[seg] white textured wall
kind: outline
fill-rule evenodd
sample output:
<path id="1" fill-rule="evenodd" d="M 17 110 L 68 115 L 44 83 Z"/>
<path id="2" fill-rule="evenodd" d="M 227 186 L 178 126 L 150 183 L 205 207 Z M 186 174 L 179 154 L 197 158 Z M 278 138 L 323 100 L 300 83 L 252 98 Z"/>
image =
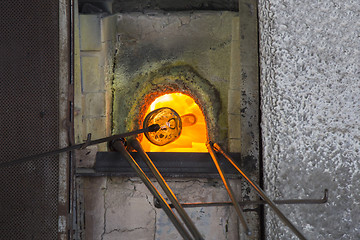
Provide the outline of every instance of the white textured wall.
<path id="1" fill-rule="evenodd" d="M 329 203 L 324 205 L 304 205 L 280 206 L 283 211 L 308 239 L 360 239 L 360 100 L 360 36 L 360 0 L 336 0 L 307 0 L 303 1 L 259 0 L 260 44 L 262 130 L 265 183 L 265 190 L 274 198 L 321 198 L 323 189 L 329 188 Z M 297 239 L 291 233 L 268 208 L 266 216 L 266 231 L 267 239 Z"/>

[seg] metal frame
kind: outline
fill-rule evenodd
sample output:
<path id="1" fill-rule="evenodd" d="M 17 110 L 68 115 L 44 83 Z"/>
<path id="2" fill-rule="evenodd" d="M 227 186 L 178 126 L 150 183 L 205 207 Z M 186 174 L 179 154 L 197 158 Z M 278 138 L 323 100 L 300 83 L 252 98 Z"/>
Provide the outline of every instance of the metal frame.
<path id="1" fill-rule="evenodd" d="M 170 177 L 210 178 L 220 178 L 209 153 L 173 152 L 149 152 L 148 155 L 153 161 L 163 176 Z M 96 163 L 89 163 L 87 167 L 77 168 L 76 175 L 79 176 L 121 176 L 132 177 L 137 176 L 121 154 L 117 152 L 97 152 L 96 159 L 92 160 Z M 220 161 L 220 164 L 228 178 L 239 178 L 237 172 L 226 160 L 221 154 L 217 154 Z M 229 153 L 233 158 L 244 169 L 248 172 L 251 172 L 255 166 L 252 161 L 250 161 L 241 158 L 240 153 Z M 130 152 L 131 155 L 143 170 L 146 174 L 151 172 L 142 160 L 138 152 Z M 89 168 L 89 165 L 93 165 L 93 168 Z"/>
<path id="2" fill-rule="evenodd" d="M 72 40 L 72 31 L 73 27 L 71 22 L 72 16 L 72 9 L 71 0 L 60 0 L 59 3 L 59 124 L 60 122 L 59 131 L 59 147 L 61 148 L 69 145 L 71 138 L 72 126 L 72 122 L 71 118 L 72 114 L 71 103 L 73 100 L 72 89 L 73 91 L 72 78 L 72 50 L 71 46 Z M 71 228 L 71 208 L 68 202 L 72 203 L 71 199 L 72 195 L 70 189 L 72 189 L 71 185 L 73 176 L 71 168 L 71 153 L 64 152 L 59 155 L 59 177 L 58 200 L 58 239 L 62 239 L 64 240 L 70 238 L 71 232 L 68 228 Z"/>
<path id="3" fill-rule="evenodd" d="M 286 204 L 322 204 L 327 203 L 328 199 L 328 189 L 325 189 L 324 192 L 323 198 L 319 199 L 291 199 L 277 200 L 273 200 L 274 203 L 279 205 Z M 231 206 L 233 203 L 230 201 L 225 201 L 221 202 L 201 202 L 183 203 L 179 203 L 185 208 L 206 207 L 228 206 Z M 267 204 L 267 202 L 262 200 L 258 200 L 256 201 L 240 201 L 237 203 L 241 206 L 254 205 L 254 204 L 259 205 L 263 205 Z M 154 205 L 156 208 L 160 208 L 159 204 L 158 199 L 154 198 Z M 171 204 L 168 205 L 172 208 L 175 207 Z M 244 213 L 247 209 L 243 209 Z"/>

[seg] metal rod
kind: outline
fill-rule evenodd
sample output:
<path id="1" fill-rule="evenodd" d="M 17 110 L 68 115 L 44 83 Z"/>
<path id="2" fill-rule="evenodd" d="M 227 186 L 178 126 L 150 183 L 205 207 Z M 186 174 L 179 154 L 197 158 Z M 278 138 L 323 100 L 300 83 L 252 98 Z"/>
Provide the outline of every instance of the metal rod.
<path id="1" fill-rule="evenodd" d="M 230 198 L 235 209 L 237 213 L 244 228 L 247 235 L 251 235 L 251 231 L 250 231 L 246 222 L 244 214 L 241 208 L 235 198 L 232 190 L 229 183 L 224 174 L 222 169 L 212 148 L 212 147 L 208 141 L 206 144 L 206 145 L 210 154 L 217 169 L 222 180 Z"/>
<path id="2" fill-rule="evenodd" d="M 229 155 L 223 151 L 219 145 L 215 143 L 211 144 L 214 149 L 222 154 L 237 170 L 248 183 L 253 187 L 263 200 L 267 202 L 269 205 L 275 212 L 278 216 L 295 234 L 299 239 L 303 239 L 304 240 L 306 239 L 302 233 L 296 228 L 276 206 L 273 201 L 268 198 L 263 190 L 255 183 L 248 178 L 246 174 L 241 171 L 241 170 Z"/>
<path id="3" fill-rule="evenodd" d="M 111 136 L 91 141 L 90 137 L 91 135 L 92 134 L 88 134 L 88 138 L 85 143 L 75 145 L 55 150 L 30 156 L 24 158 L 18 159 L 12 161 L 0 163 L 0 168 L 22 163 L 28 161 L 35 159 L 51 156 L 57 154 L 74 150 L 84 148 L 88 146 L 97 144 L 110 141 L 117 139 L 139 134 L 147 132 L 151 132 L 156 131 L 160 128 L 158 124 L 153 124 L 155 125 L 152 125 L 147 128 L 134 131 Z"/>
<path id="4" fill-rule="evenodd" d="M 143 160 L 151 171 L 161 187 L 172 203 L 177 211 L 179 215 L 192 234 L 195 238 L 197 240 L 202 240 L 203 238 L 192 221 L 191 219 L 186 212 L 182 207 L 175 195 L 170 188 L 156 167 L 147 154 L 146 154 L 141 145 L 136 139 L 133 139 L 129 141 L 129 143 L 140 155 Z"/>
<path id="5" fill-rule="evenodd" d="M 277 200 L 273 200 L 274 203 L 279 204 L 323 204 L 327 202 L 328 200 L 328 189 L 324 189 L 324 195 L 322 199 L 295 199 Z M 181 205 L 185 208 L 206 207 L 227 206 L 231 206 L 233 202 L 229 201 L 223 201 L 221 202 L 201 202 L 185 203 L 181 203 Z M 263 205 L 267 204 L 267 202 L 262 200 L 257 200 L 259 201 L 240 201 L 237 203 L 241 206 L 252 205 Z M 159 208 L 161 207 L 157 201 L 156 202 L 157 198 L 154 202 L 155 202 L 155 207 Z M 171 204 L 168 205 L 172 208 L 174 208 L 175 207 Z"/>
<path id="6" fill-rule="evenodd" d="M 121 141 L 115 141 L 112 146 L 117 151 L 123 154 L 123 155 L 131 166 L 135 171 L 140 178 L 144 183 L 149 190 L 159 201 L 160 205 L 174 225 L 182 237 L 185 239 L 191 240 L 192 238 L 178 218 L 171 209 L 167 202 L 165 200 L 152 183 L 151 181 L 142 170 L 140 167 L 132 157 L 127 151 Z"/>

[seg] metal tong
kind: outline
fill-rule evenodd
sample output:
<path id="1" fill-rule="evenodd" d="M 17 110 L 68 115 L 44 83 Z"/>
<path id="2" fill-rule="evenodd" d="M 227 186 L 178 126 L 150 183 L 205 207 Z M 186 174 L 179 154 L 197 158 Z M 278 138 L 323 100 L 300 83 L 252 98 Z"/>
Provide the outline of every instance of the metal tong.
<path id="1" fill-rule="evenodd" d="M 171 209 L 169 205 L 155 187 L 151 181 L 142 170 L 130 154 L 125 148 L 124 144 L 120 140 L 113 142 L 112 147 L 123 155 L 149 190 L 159 202 L 159 203 L 180 234 L 184 239 L 190 239 L 203 240 L 203 238 L 190 218 L 162 176 L 156 167 L 147 154 L 146 154 L 141 145 L 136 139 L 132 139 L 129 143 L 140 155 L 142 159 L 146 164 L 153 174 L 161 187 L 167 196 L 170 200 L 193 237 L 191 237 L 189 233 L 181 222 L 175 214 Z"/>
<path id="2" fill-rule="evenodd" d="M 171 202 L 171 204 L 168 204 L 144 172 L 126 149 L 123 142 L 120 140 L 113 142 L 112 147 L 123 155 L 128 162 L 153 195 L 157 202 L 167 215 L 183 238 L 191 240 L 191 239 L 202 240 L 203 238 L 190 218 L 184 209 L 186 205 L 180 203 L 156 167 L 147 154 L 146 154 L 141 145 L 136 139 L 133 139 L 128 142 L 140 155 L 142 159 L 146 164 Z M 238 215 L 247 235 L 252 234 L 246 222 L 244 214 L 240 206 L 241 202 L 236 201 L 234 194 L 224 173 L 218 160 L 214 150 L 222 154 L 235 168 L 242 176 L 256 191 L 263 201 L 254 201 L 255 204 L 262 204 L 267 203 L 275 212 L 278 216 L 295 234 L 300 239 L 306 239 L 303 235 L 286 217 L 277 207 L 273 201 L 268 198 L 264 191 L 245 174 L 236 163 L 228 154 L 224 152 L 218 144 L 210 142 L 206 143 L 210 155 L 215 165 L 224 184 L 231 201 L 227 203 L 233 205 Z M 171 208 L 175 208 L 183 222 L 183 224 L 175 214 Z M 325 195 L 324 200 L 326 203 L 327 197 L 327 190 L 325 190 Z M 280 205 L 283 202 L 279 201 Z"/>

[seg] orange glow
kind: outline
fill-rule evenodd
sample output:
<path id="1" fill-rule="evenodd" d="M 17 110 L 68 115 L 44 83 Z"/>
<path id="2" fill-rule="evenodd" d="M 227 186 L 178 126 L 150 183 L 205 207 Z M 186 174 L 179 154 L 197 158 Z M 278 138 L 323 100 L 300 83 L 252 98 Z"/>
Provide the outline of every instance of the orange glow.
<path id="1" fill-rule="evenodd" d="M 163 146 L 157 146 L 151 143 L 147 140 L 145 136 L 142 139 L 141 143 L 143 147 L 146 152 L 208 152 L 205 144 L 207 139 L 206 125 L 204 115 L 199 107 L 192 98 L 186 95 L 179 93 L 173 93 L 171 94 L 166 94 L 157 98 L 150 106 L 145 115 L 156 109 L 163 107 L 167 107 L 171 108 L 177 112 L 182 118 L 183 126 L 181 134 L 179 138 L 173 142 Z"/>

